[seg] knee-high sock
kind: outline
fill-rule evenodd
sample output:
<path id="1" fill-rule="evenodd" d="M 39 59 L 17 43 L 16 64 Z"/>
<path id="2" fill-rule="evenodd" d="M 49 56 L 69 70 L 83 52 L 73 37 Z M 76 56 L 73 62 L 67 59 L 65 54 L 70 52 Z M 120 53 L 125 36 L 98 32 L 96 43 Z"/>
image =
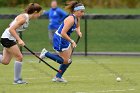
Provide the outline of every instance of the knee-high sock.
<path id="1" fill-rule="evenodd" d="M 61 64 L 59 70 L 63 71 L 60 73 L 58 72 L 56 75 L 56 77 L 61 78 L 64 73 L 69 66 L 71 64 Z"/>
<path id="2" fill-rule="evenodd" d="M 16 61 L 15 60 L 14 69 L 14 79 L 15 81 L 21 78 L 21 72 L 22 66 L 22 62 Z"/>
<path id="3" fill-rule="evenodd" d="M 62 58 L 58 55 L 53 54 L 49 52 L 48 52 L 44 54 L 46 55 L 45 56 L 60 64 L 63 64 L 64 61 L 63 58 Z"/>
<path id="4" fill-rule="evenodd" d="M 0 63 L 2 63 L 2 57 L 4 56 L 0 55 Z"/>

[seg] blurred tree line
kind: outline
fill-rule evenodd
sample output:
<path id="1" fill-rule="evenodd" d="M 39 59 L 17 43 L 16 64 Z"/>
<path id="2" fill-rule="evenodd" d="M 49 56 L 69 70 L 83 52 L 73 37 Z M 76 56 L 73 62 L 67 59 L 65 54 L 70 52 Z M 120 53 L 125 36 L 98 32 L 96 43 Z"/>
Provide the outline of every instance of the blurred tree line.
<path id="1" fill-rule="evenodd" d="M 140 0 L 78 0 L 76 1 L 81 1 L 83 3 L 88 7 L 94 8 L 92 7 L 107 8 L 140 8 Z M 6 7 L 4 6 L 11 7 L 20 6 L 24 6 L 28 4 L 28 3 L 35 2 L 47 7 L 51 6 L 50 5 L 51 0 L 0 0 L 0 7 Z M 66 1 L 72 1 L 70 0 L 57 0 L 59 4 L 60 5 L 64 6 Z"/>

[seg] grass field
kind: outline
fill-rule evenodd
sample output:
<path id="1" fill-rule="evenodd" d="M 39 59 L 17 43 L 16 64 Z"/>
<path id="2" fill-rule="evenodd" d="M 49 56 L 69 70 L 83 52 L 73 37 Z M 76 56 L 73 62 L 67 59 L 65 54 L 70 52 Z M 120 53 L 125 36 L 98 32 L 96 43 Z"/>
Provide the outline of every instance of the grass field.
<path id="1" fill-rule="evenodd" d="M 138 57 L 134 57 L 128 56 L 130 57 L 110 56 L 90 56 L 86 57 L 82 56 L 73 56 L 73 62 L 66 73 L 64 74 L 64 78 L 65 78 L 70 82 L 66 83 L 57 83 L 51 82 L 51 80 L 55 74 L 56 73 L 42 63 L 39 64 L 37 59 L 35 57 L 31 56 L 25 56 L 24 58 L 23 71 L 23 78 L 30 83 L 26 85 L 14 85 L 12 84 L 13 80 L 13 60 L 8 66 L 0 65 L 0 93 L 139 93 L 140 91 L 140 72 L 139 74 L 140 62 L 139 64 L 140 58 Z M 117 82 L 114 73 L 111 73 L 101 65 L 110 69 L 117 73 L 122 77 L 122 81 L 121 82 Z M 50 64 L 56 67 L 58 67 L 58 65 L 48 59 L 47 59 Z"/>

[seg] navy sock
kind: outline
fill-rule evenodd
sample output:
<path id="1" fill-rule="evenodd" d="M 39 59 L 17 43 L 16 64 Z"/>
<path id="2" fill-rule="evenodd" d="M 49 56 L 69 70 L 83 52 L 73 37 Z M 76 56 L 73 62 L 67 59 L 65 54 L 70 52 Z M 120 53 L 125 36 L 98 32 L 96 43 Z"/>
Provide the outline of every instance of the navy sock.
<path id="1" fill-rule="evenodd" d="M 56 75 L 56 77 L 61 78 L 64 73 L 69 66 L 71 64 L 61 64 L 59 70 L 63 71 L 60 73 L 58 72 Z"/>
<path id="2" fill-rule="evenodd" d="M 53 54 L 49 52 L 48 52 L 44 54 L 46 55 L 45 56 L 60 64 L 63 64 L 64 61 L 63 58 L 62 58 L 58 55 Z"/>

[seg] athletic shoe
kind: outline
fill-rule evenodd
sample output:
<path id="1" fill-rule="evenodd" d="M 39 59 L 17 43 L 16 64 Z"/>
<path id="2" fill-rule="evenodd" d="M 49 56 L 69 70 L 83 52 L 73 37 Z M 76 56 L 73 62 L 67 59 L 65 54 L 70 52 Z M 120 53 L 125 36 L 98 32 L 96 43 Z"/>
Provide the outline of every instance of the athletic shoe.
<path id="1" fill-rule="evenodd" d="M 66 81 L 63 77 L 61 78 L 55 77 L 51 80 L 54 82 L 60 82 L 67 83 L 67 79 Z"/>
<path id="2" fill-rule="evenodd" d="M 39 57 L 42 59 L 46 58 L 45 57 L 45 53 L 48 52 L 44 47 L 41 52 Z M 41 61 L 42 60 L 39 60 L 39 64 Z"/>
<path id="3" fill-rule="evenodd" d="M 21 79 L 19 79 L 13 82 L 15 83 L 12 84 L 27 84 L 29 83 Z"/>

